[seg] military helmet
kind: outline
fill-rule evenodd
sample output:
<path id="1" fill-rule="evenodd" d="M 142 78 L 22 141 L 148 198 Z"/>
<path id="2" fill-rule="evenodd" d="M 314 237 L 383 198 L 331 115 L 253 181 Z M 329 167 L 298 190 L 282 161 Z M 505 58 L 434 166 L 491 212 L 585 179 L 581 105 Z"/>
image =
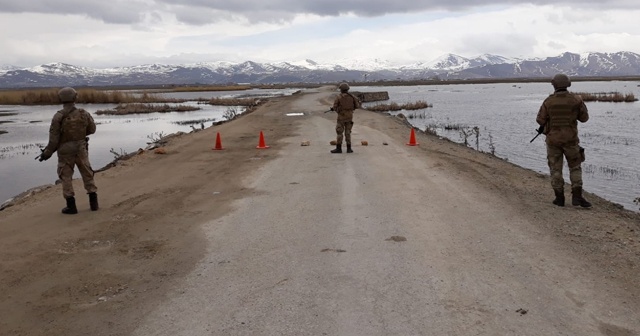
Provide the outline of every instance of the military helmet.
<path id="1" fill-rule="evenodd" d="M 557 74 L 552 78 L 551 82 L 552 84 L 555 88 L 566 88 L 571 86 L 571 82 L 570 79 L 567 75 L 563 74 Z"/>
<path id="2" fill-rule="evenodd" d="M 350 89 L 349 85 L 345 82 L 344 82 L 340 84 L 339 83 L 339 88 L 340 90 L 345 92 L 349 90 Z"/>
<path id="3" fill-rule="evenodd" d="M 77 95 L 77 94 L 76 90 L 70 87 L 66 87 L 58 91 L 58 96 L 62 103 L 66 103 L 75 102 Z"/>

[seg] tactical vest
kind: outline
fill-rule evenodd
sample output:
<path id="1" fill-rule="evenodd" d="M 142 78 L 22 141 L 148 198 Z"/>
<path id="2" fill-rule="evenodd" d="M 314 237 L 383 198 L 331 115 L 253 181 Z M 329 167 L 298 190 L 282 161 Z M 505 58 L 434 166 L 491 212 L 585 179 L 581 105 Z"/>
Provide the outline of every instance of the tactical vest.
<path id="1" fill-rule="evenodd" d="M 339 103 L 339 105 L 342 111 L 346 111 L 350 110 L 352 111 L 356 109 L 356 98 L 354 98 L 351 94 L 347 93 L 342 93 L 344 94 L 340 94 Z"/>
<path id="2" fill-rule="evenodd" d="M 547 109 L 549 116 L 549 128 L 553 129 L 554 128 L 577 127 L 577 113 L 574 109 L 577 100 L 568 92 L 559 92 L 550 96 L 547 101 Z"/>
<path id="3" fill-rule="evenodd" d="M 89 122 L 85 115 L 84 116 L 85 110 L 75 108 L 66 114 L 61 123 L 61 127 L 60 134 L 61 132 L 60 144 L 68 142 L 75 141 L 84 140 L 87 135 L 86 133 Z"/>

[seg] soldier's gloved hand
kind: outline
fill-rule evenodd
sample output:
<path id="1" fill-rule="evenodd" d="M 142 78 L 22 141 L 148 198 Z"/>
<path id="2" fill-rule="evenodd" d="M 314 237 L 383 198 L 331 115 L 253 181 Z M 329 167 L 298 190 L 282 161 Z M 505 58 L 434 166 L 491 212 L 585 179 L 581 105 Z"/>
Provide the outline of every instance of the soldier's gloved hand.
<path id="1" fill-rule="evenodd" d="M 45 152 L 43 152 L 40 156 L 39 160 L 40 162 L 48 160 L 51 156 L 52 155 Z"/>

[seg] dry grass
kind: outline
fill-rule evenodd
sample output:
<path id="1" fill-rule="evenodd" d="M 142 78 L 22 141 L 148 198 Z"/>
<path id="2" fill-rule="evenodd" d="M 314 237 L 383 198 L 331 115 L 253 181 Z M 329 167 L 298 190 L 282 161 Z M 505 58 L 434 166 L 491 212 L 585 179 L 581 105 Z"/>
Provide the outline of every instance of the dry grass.
<path id="1" fill-rule="evenodd" d="M 229 85 L 227 86 L 192 86 L 176 87 L 170 90 L 176 92 L 197 92 L 218 91 L 239 91 L 251 89 L 251 86 L 245 85 Z"/>
<path id="2" fill-rule="evenodd" d="M 191 111 L 200 110 L 200 108 L 196 107 L 183 105 L 153 104 L 141 104 L 137 103 L 135 104 L 119 104 L 115 109 L 111 110 L 99 110 L 95 113 L 98 115 L 119 115 L 138 114 L 157 113 L 180 112 L 187 112 Z"/>
<path id="3" fill-rule="evenodd" d="M 246 98 L 213 98 L 209 100 L 209 105 L 232 106 L 254 106 L 260 103 L 260 99 Z"/>
<path id="4" fill-rule="evenodd" d="M 92 89 L 77 89 L 78 95 L 76 103 L 85 104 L 93 103 L 96 104 L 116 104 L 140 102 L 177 102 L 173 99 L 169 100 L 153 95 L 145 93 L 139 96 L 121 91 L 107 91 Z M 58 89 L 33 89 L 31 90 L 22 90 L 0 91 L 0 104 L 5 105 L 52 105 L 61 104 L 57 95 Z"/>
<path id="5" fill-rule="evenodd" d="M 633 93 L 623 94 L 617 92 L 603 93 L 605 92 L 599 93 L 592 93 L 576 92 L 575 95 L 580 95 L 585 102 L 591 101 L 610 102 L 633 102 L 637 101 Z"/>
<path id="6" fill-rule="evenodd" d="M 406 110 L 413 110 L 424 109 L 433 106 L 422 100 L 411 103 L 403 104 L 401 105 L 396 103 L 386 104 L 379 104 L 367 107 L 365 109 L 370 111 L 379 112 L 395 111 Z"/>

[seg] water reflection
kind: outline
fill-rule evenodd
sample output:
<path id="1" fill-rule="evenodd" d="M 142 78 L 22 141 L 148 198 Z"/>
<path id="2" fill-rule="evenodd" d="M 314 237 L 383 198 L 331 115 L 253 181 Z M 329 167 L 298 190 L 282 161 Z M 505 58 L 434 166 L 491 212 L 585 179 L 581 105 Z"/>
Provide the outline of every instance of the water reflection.
<path id="1" fill-rule="evenodd" d="M 541 136 L 532 143 L 528 142 L 537 134 L 535 118 L 542 102 L 553 90 L 549 83 L 520 83 L 516 85 L 510 84 L 448 85 L 401 87 L 353 87 L 354 91 L 388 91 L 391 101 L 401 104 L 423 100 L 433 104 L 432 108 L 415 111 L 402 111 L 413 125 L 423 130 L 428 127 L 444 137 L 463 144 L 466 136 L 469 146 L 485 152 L 495 151 L 496 155 L 518 165 L 540 172 L 548 174 L 544 136 Z M 622 103 L 586 102 L 591 117 L 588 123 L 580 124 L 579 132 L 582 146 L 587 149 L 587 160 L 583 166 L 585 189 L 636 211 L 639 207 L 633 204 L 633 200 L 640 195 L 640 146 L 640 132 L 640 102 Z M 613 82 L 575 82 L 570 89 L 577 92 L 608 92 L 633 93 L 636 97 L 640 97 L 640 90 L 636 82 L 617 81 Z M 474 127 L 478 127 L 479 134 L 468 134 Z M 568 169 L 564 166 L 565 180 L 568 181 Z"/>
<path id="2" fill-rule="evenodd" d="M 442 136 L 458 142 L 464 142 L 465 132 L 477 126 L 478 134 L 466 135 L 469 146 L 485 152 L 494 152 L 498 156 L 523 167 L 547 174 L 546 151 L 543 135 L 531 144 L 530 141 L 536 134 L 535 118 L 541 103 L 552 90 L 551 84 L 542 83 L 521 83 L 516 85 L 510 84 L 482 84 L 394 87 L 353 87 L 353 91 L 388 91 L 392 101 L 401 104 L 423 100 L 433 104 L 432 108 L 401 113 L 414 117 L 408 120 L 420 129 L 431 128 Z M 631 209 L 639 209 L 632 201 L 640 195 L 640 132 L 640 103 L 610 103 L 588 102 L 590 121 L 579 126 L 582 144 L 587 150 L 587 160 L 583 166 L 585 189 Z M 10 133 L 0 135 L 0 202 L 29 188 L 55 181 L 55 158 L 43 163 L 32 160 L 39 153 L 38 145 L 45 146 L 50 119 L 60 106 L 0 106 L 0 129 Z M 94 116 L 98 125 L 98 133 L 92 137 L 90 144 L 91 163 L 98 169 L 113 160 L 110 150 L 131 152 L 145 146 L 149 135 L 159 132 L 166 134 L 191 131 L 191 127 L 210 126 L 211 122 L 222 120 L 226 107 L 218 107 L 190 102 L 204 109 L 194 112 L 117 116 Z M 162 94 L 169 98 L 188 99 L 237 98 L 241 95 L 264 97 L 293 94 L 299 89 L 283 90 L 259 90 L 224 92 L 185 92 Z M 633 93 L 636 97 L 640 96 L 639 88 L 636 82 L 575 82 L 571 90 L 583 92 L 608 92 Z M 113 109 L 115 105 L 79 105 L 91 112 L 101 109 Z M 568 182 L 568 173 L 565 166 L 565 178 Z"/>
<path id="3" fill-rule="evenodd" d="M 48 140 L 48 131 L 51 119 L 61 106 L 0 106 L 0 130 L 8 133 L 0 134 L 0 180 L 2 184 L 0 191 L 0 203 L 30 188 L 46 184 L 54 183 L 56 179 L 56 155 L 46 162 L 39 162 L 33 159 L 40 153 L 39 148 L 45 146 Z M 190 132 L 193 128 L 210 127 L 214 122 L 224 120 L 227 109 L 235 109 L 239 112 L 245 111 L 243 106 L 214 106 L 190 101 L 182 104 L 192 105 L 201 108 L 197 111 L 174 113 L 156 113 L 114 116 L 110 115 L 96 115 L 95 111 L 113 109 L 117 106 L 113 104 L 78 104 L 78 108 L 84 108 L 92 114 L 97 125 L 97 133 L 90 138 L 90 160 L 95 170 L 109 164 L 114 158 L 113 150 L 118 153 L 129 153 L 145 147 L 152 137 L 157 137 L 158 133 L 169 134 L 179 132 Z M 162 95 L 169 98 L 186 99 L 212 98 L 216 97 L 237 98 L 241 95 L 251 94 L 255 97 L 269 97 L 290 95 L 299 90 L 294 88 L 278 90 L 256 90 L 221 92 L 191 92 L 167 93 Z"/>

